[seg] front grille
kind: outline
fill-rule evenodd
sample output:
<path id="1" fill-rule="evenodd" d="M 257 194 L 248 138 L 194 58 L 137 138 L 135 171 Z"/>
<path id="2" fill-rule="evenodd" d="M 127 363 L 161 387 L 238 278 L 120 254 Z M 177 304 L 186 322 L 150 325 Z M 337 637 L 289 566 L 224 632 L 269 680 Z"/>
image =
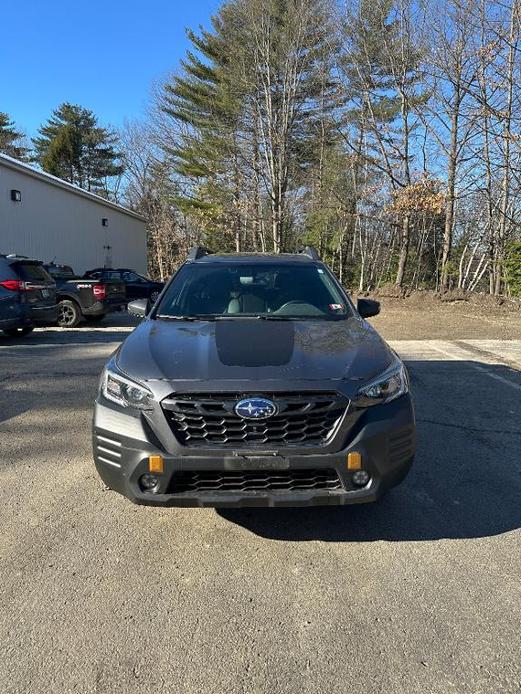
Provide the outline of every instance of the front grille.
<path id="1" fill-rule="evenodd" d="M 264 395 L 277 404 L 278 414 L 266 420 L 250 420 L 239 417 L 233 410 L 237 402 L 248 397 L 261 397 L 242 393 L 174 395 L 163 401 L 162 406 L 170 426 L 177 439 L 184 445 L 197 446 L 209 445 L 258 447 L 268 445 L 297 446 L 324 445 L 330 440 L 349 403 L 347 398 L 337 393 L 283 393 Z"/>
<path id="2" fill-rule="evenodd" d="M 219 492 L 280 492 L 304 490 L 339 490 L 343 488 L 337 473 L 334 469 L 318 468 L 314 469 L 275 471 L 182 471 L 174 473 L 170 484 L 169 493 L 175 494 L 184 493 Z"/>

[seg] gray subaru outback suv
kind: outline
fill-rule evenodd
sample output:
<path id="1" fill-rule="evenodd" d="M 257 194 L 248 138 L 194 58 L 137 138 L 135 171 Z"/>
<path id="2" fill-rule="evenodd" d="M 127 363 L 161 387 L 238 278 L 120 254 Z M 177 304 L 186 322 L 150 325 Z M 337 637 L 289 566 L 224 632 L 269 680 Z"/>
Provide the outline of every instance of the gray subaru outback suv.
<path id="1" fill-rule="evenodd" d="M 407 372 L 401 360 L 365 320 L 380 311 L 377 302 L 361 299 L 356 308 L 316 251 L 308 247 L 298 254 L 267 255 L 261 254 L 214 255 L 199 247 L 194 249 L 151 309 L 143 299 L 129 304 L 130 311 L 145 318 L 110 359 L 102 373 L 93 421 L 93 443 L 96 468 L 106 485 L 139 504 L 220 507 L 333 505 L 373 501 L 404 478 L 412 464 L 415 447 L 415 424 Z"/>

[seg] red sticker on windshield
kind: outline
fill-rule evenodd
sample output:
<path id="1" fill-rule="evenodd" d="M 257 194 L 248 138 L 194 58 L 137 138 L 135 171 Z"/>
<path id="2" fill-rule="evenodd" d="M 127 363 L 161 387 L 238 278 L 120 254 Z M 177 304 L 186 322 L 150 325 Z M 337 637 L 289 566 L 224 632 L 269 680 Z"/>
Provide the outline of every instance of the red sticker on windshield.
<path id="1" fill-rule="evenodd" d="M 337 311 L 345 309 L 343 304 L 329 304 L 329 310 L 333 311 Z"/>

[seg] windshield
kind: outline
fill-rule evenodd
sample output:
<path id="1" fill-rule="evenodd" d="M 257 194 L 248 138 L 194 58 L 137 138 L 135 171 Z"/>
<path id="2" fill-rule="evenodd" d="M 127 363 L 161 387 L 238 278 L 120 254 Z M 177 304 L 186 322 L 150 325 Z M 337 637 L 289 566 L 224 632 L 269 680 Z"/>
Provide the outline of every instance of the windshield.
<path id="1" fill-rule="evenodd" d="M 324 268 L 310 264 L 303 265 L 275 263 L 237 264 L 205 264 L 186 264 L 179 272 L 159 305 L 155 314 L 157 318 L 227 318 L 252 317 L 278 319 L 341 319 L 352 314 L 334 280 Z"/>

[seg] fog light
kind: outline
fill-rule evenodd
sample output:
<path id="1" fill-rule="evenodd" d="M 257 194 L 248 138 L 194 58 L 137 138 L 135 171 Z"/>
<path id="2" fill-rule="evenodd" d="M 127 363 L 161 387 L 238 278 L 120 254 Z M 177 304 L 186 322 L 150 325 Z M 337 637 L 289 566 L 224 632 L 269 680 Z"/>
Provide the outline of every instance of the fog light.
<path id="1" fill-rule="evenodd" d="M 370 474 L 364 470 L 359 470 L 353 474 L 352 479 L 353 483 L 358 487 L 363 487 L 367 485 L 370 480 Z"/>
<path id="2" fill-rule="evenodd" d="M 157 476 L 149 474 L 145 474 L 140 477 L 139 482 L 141 488 L 145 491 L 155 491 L 159 484 L 159 480 Z"/>

